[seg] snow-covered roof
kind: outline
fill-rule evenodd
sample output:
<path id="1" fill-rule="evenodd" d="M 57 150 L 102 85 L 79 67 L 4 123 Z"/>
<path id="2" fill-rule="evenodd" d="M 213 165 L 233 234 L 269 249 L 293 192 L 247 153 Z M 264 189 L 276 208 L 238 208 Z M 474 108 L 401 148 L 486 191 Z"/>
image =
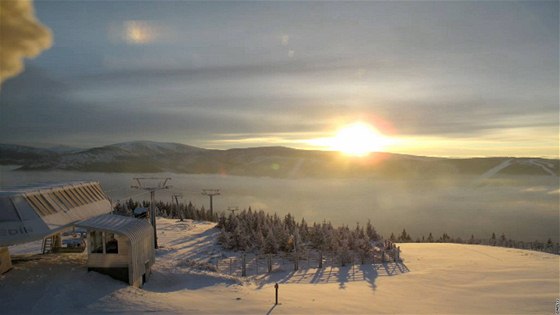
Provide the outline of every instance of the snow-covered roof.
<path id="1" fill-rule="evenodd" d="M 85 220 L 75 225 L 82 228 L 98 230 L 120 234 L 125 236 L 131 240 L 131 242 L 136 242 L 153 236 L 153 230 L 151 225 L 146 220 L 123 216 L 110 214 L 105 214 Z"/>
<path id="2" fill-rule="evenodd" d="M 66 187 L 79 186 L 94 183 L 98 184 L 98 182 L 83 181 L 77 180 L 69 180 L 71 181 L 57 182 L 59 181 L 34 183 L 15 185 L 4 187 L 0 190 L 0 196 L 8 196 L 20 194 L 25 193 L 37 192 L 42 190 L 53 189 L 61 189 Z"/>
<path id="3" fill-rule="evenodd" d="M 76 181 L 68 181 L 61 183 L 46 183 L 16 186 L 0 190 L 0 246 L 4 246 L 33 241 L 59 232 L 70 227 L 77 222 L 112 211 L 111 203 L 98 182 Z"/>

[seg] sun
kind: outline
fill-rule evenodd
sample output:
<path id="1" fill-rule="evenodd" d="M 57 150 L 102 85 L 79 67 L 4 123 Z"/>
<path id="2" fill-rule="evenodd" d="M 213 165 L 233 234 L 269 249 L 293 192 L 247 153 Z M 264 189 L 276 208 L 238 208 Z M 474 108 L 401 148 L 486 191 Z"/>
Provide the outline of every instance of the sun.
<path id="1" fill-rule="evenodd" d="M 128 43 L 133 44 L 146 44 L 152 42 L 155 38 L 155 31 L 151 24 L 145 21 L 140 21 L 132 20 L 125 22 L 125 39 Z"/>
<path id="2" fill-rule="evenodd" d="M 372 126 L 366 123 L 360 122 L 356 122 L 345 126 L 339 130 L 334 138 L 332 138 L 331 149 L 334 150 L 339 151 L 347 155 L 356 156 L 364 156 L 372 152 L 382 151 L 387 143 L 387 139 Z"/>

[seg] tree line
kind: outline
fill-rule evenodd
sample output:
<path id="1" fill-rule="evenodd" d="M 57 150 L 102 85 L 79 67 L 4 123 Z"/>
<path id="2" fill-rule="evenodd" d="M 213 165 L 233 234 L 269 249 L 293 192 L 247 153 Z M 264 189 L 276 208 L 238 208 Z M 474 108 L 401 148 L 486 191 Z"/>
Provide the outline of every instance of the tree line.
<path id="1" fill-rule="evenodd" d="M 403 229 L 403 230 L 397 237 L 393 232 L 388 239 L 393 242 L 402 243 L 447 243 L 470 244 L 486 245 L 504 247 L 527 249 L 559 254 L 560 243 L 556 242 L 553 242 L 551 238 L 544 242 L 538 240 L 530 241 L 520 241 L 509 238 L 503 232 L 499 237 L 494 232 L 487 238 L 478 238 L 471 234 L 470 238 L 466 239 L 459 237 L 453 237 L 446 233 L 444 233 L 436 239 L 431 232 L 426 238 L 424 235 L 415 239 Z"/>
<path id="2" fill-rule="evenodd" d="M 297 221 L 294 216 L 289 213 L 282 218 L 275 213 L 271 214 L 261 211 L 253 211 L 249 208 L 236 214 L 232 212 L 227 216 L 222 212 L 219 217 L 217 227 L 221 230 L 219 241 L 222 246 L 227 249 L 257 252 L 265 254 L 283 252 L 297 252 L 306 249 L 335 252 L 343 254 L 350 251 L 359 252 L 367 252 L 372 249 L 372 242 L 382 239 L 370 221 L 363 226 L 358 223 L 354 228 L 350 228 L 346 225 L 335 227 L 329 222 L 308 224 L 304 219 Z"/>
<path id="3" fill-rule="evenodd" d="M 217 222 L 219 215 L 202 206 L 199 208 L 195 207 L 190 200 L 188 204 L 180 203 L 172 203 L 160 201 L 155 201 L 156 215 L 168 218 L 186 219 Z M 133 216 L 134 209 L 141 208 L 149 208 L 151 202 L 144 200 L 140 202 L 131 198 L 124 202 L 117 202 L 114 208 L 114 213 L 127 216 Z"/>
<path id="4" fill-rule="evenodd" d="M 355 227 L 351 228 L 347 225 L 335 227 L 329 222 L 316 223 L 308 224 L 304 219 L 296 222 L 295 217 L 289 213 L 282 218 L 275 214 L 266 213 L 262 210 L 254 211 L 250 208 L 237 213 L 213 212 L 203 206 L 197 208 L 191 202 L 187 204 L 158 201 L 155 203 L 157 215 L 168 218 L 200 220 L 213 222 L 217 222 L 217 227 L 221 230 L 218 241 L 226 249 L 245 251 L 267 254 L 271 253 L 300 251 L 305 248 L 338 253 L 342 257 L 352 252 L 365 254 L 372 249 L 372 242 L 383 240 L 369 220 L 363 227 L 358 222 Z M 467 239 L 452 236 L 447 233 L 435 237 L 431 232 L 426 236 L 414 238 L 404 229 L 400 234 L 391 233 L 388 240 L 394 243 L 445 243 L 474 244 L 529 249 L 549 252 L 558 254 L 560 247 L 558 242 L 554 243 L 550 237 L 546 242 L 538 241 L 519 241 L 509 238 L 503 233 L 498 237 L 495 232 L 487 238 L 478 238 L 473 235 Z M 118 202 L 114 209 L 115 213 L 129 216 L 133 216 L 133 210 L 139 207 L 148 208 L 150 201 L 135 202 L 132 198 L 124 202 Z"/>

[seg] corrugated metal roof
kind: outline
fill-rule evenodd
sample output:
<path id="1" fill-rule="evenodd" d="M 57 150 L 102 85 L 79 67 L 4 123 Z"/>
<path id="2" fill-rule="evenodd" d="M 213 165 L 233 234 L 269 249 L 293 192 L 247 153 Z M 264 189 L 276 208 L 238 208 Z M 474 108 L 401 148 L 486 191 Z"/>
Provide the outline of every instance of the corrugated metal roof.
<path id="1" fill-rule="evenodd" d="M 144 219 L 139 219 L 117 215 L 105 214 L 79 222 L 76 226 L 88 229 L 118 234 L 124 236 L 128 245 L 128 262 L 129 284 L 133 285 L 137 284 L 141 286 L 143 275 L 149 274 L 149 269 L 155 262 L 154 238 L 152 226 Z M 109 263 L 106 267 L 110 267 Z"/>
<path id="2" fill-rule="evenodd" d="M 153 237 L 153 227 L 144 219 L 139 219 L 117 215 L 109 214 L 103 214 L 77 223 L 76 226 L 88 229 L 93 229 L 111 232 L 123 235 L 129 238 L 132 243 L 138 242 L 146 238 Z"/>

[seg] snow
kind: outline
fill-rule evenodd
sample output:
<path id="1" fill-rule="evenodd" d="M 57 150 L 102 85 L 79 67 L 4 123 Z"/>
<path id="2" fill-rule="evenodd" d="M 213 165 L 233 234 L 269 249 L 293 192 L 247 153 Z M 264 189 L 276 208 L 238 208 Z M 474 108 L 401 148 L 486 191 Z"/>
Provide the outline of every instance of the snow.
<path id="1" fill-rule="evenodd" d="M 473 245 L 445 244 L 401 244 L 403 265 L 390 264 L 371 266 L 327 267 L 323 269 L 304 269 L 297 272 L 285 271 L 244 279 L 193 267 L 223 254 L 215 242 L 218 233 L 212 223 L 158 219 L 158 250 L 152 276 L 142 289 L 135 288 L 104 275 L 87 271 L 85 266 L 86 254 L 22 255 L 14 256 L 14 269 L 0 276 L 0 299 L 3 314 L 40 313 L 128 313 L 145 312 L 193 314 L 256 314 L 425 313 L 508 313 L 512 314 L 553 313 L 555 301 L 559 294 L 559 256 L 523 250 Z M 279 282 L 279 305 L 274 306 L 274 282 Z M 11 247 L 10 252 L 16 252 L 17 247 Z"/>
<path id="2" fill-rule="evenodd" d="M 528 161 L 528 164 L 531 164 L 541 168 L 547 173 L 552 176 L 557 176 L 555 172 L 551 169 L 555 167 L 554 166 L 552 163 L 546 163 L 532 159 Z"/>
<path id="3" fill-rule="evenodd" d="M 514 160 L 513 159 L 509 159 L 504 161 L 503 162 L 487 171 L 478 178 L 477 181 L 478 183 L 481 182 L 486 179 L 490 178 L 494 176 L 502 170 L 514 164 Z"/>

